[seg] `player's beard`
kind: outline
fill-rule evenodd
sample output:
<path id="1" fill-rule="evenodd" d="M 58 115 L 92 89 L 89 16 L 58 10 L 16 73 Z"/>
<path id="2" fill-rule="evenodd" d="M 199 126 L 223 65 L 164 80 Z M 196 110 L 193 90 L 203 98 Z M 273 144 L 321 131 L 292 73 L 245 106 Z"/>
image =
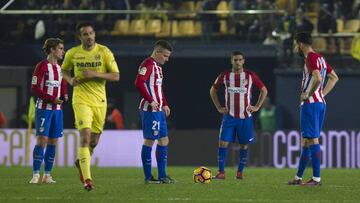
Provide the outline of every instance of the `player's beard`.
<path id="1" fill-rule="evenodd" d="M 93 39 L 87 39 L 86 42 L 86 47 L 89 48 L 93 46 L 95 42 L 95 40 Z"/>
<path id="2" fill-rule="evenodd" d="M 303 58 L 305 57 L 305 56 L 302 50 L 298 47 L 297 51 L 299 56 Z"/>
<path id="3" fill-rule="evenodd" d="M 233 66 L 233 71 L 240 71 L 241 70 L 241 66 L 235 66 L 237 65 Z"/>
<path id="4" fill-rule="evenodd" d="M 299 54 L 299 56 L 303 58 L 305 57 L 304 53 L 301 51 L 297 53 Z"/>

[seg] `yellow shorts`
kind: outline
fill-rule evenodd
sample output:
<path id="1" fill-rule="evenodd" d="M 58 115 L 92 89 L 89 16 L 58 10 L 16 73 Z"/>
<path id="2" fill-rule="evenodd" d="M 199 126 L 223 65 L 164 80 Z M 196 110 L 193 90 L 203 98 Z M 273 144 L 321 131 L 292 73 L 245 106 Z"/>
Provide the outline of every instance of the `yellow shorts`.
<path id="1" fill-rule="evenodd" d="M 107 107 L 105 106 L 99 107 L 89 106 L 85 104 L 72 104 L 75 117 L 75 126 L 79 131 L 85 128 L 87 128 L 91 129 L 91 132 L 99 134 L 102 133 L 105 121 Z"/>

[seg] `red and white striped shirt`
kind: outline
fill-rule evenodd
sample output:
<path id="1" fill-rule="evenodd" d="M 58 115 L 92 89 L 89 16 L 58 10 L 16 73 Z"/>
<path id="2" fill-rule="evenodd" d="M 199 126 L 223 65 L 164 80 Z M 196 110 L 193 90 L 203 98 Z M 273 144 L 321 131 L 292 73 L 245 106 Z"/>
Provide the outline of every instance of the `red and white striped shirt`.
<path id="1" fill-rule="evenodd" d="M 158 110 L 152 110 L 154 112 L 158 111 L 162 111 L 162 107 L 168 105 L 162 89 L 162 85 L 163 75 L 161 66 L 152 58 L 150 57 L 143 61 L 139 68 L 137 76 L 135 81 L 135 85 L 143 97 L 138 108 L 144 111 L 151 110 L 150 102 L 154 101 L 160 104 Z"/>
<path id="2" fill-rule="evenodd" d="M 304 102 L 307 103 L 313 103 L 317 102 L 326 103 L 323 94 L 323 86 L 325 79 L 326 75 L 330 73 L 333 69 L 325 60 L 321 54 L 313 52 L 310 52 L 305 59 L 305 60 L 302 83 L 302 92 L 306 92 L 310 91 L 310 89 L 313 83 L 312 72 L 314 70 L 319 70 L 321 78 L 321 79 L 320 83 L 316 90 L 308 99 L 303 102 L 301 102 L 301 106 Z"/>
<path id="3" fill-rule="evenodd" d="M 36 108 L 41 109 L 54 110 L 58 110 L 62 109 L 62 105 L 58 104 L 54 104 L 55 98 L 60 97 L 58 98 L 64 97 L 67 93 L 67 89 L 66 82 L 63 78 L 61 72 L 61 66 L 57 64 L 55 65 L 51 64 L 48 60 L 43 60 L 37 64 L 32 76 L 32 81 L 31 90 L 32 94 L 38 97 L 36 104 Z"/>
<path id="4" fill-rule="evenodd" d="M 247 107 L 251 104 L 251 98 L 252 88 L 254 84 L 260 90 L 264 85 L 257 75 L 253 72 L 248 70 L 244 70 L 244 71 L 240 73 L 236 73 L 228 70 L 221 73 L 217 78 L 213 86 L 217 91 L 223 83 L 225 86 L 225 105 L 228 111 L 227 113 L 235 118 L 239 118 L 243 119 L 251 116 L 251 113 L 247 111 Z"/>

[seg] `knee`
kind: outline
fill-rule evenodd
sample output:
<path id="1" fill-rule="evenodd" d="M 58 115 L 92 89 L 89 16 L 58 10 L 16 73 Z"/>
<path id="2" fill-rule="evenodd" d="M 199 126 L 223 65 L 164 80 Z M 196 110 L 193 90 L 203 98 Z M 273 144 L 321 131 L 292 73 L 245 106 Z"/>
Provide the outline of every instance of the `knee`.
<path id="1" fill-rule="evenodd" d="M 310 139 L 309 141 L 309 145 L 319 144 L 319 139 L 317 138 L 313 138 L 315 139 Z"/>
<path id="2" fill-rule="evenodd" d="M 59 139 L 55 138 L 49 138 L 47 142 L 47 144 L 56 145 L 57 144 L 57 140 Z"/>
<path id="3" fill-rule="evenodd" d="M 43 136 L 38 136 L 37 141 L 37 145 L 43 147 L 41 148 L 45 148 L 47 143 L 47 137 Z"/>
<path id="4" fill-rule="evenodd" d="M 241 144 L 240 143 L 239 148 L 243 150 L 248 149 L 248 145 L 245 145 Z"/>
<path id="5" fill-rule="evenodd" d="M 90 130 L 84 129 L 80 132 L 80 138 L 81 136 L 80 142 L 82 147 L 88 147 L 90 145 L 91 139 L 91 135 Z"/>
<path id="6" fill-rule="evenodd" d="M 98 142 L 97 140 L 91 140 L 89 144 L 90 148 L 95 148 L 97 146 Z"/>
<path id="7" fill-rule="evenodd" d="M 305 138 L 303 138 L 302 145 L 302 146 L 307 148 L 308 146 L 309 148 L 309 139 Z"/>
<path id="8" fill-rule="evenodd" d="M 80 141 L 82 147 L 86 147 L 90 146 L 90 139 L 85 138 L 87 137 L 82 137 Z"/>
<path id="9" fill-rule="evenodd" d="M 152 147 L 154 142 L 153 140 L 145 139 L 144 140 L 144 145 L 150 147 Z"/>
<path id="10" fill-rule="evenodd" d="M 167 146 L 169 143 L 169 141 L 168 137 L 163 137 L 165 138 L 161 138 L 158 142 L 159 145 L 162 146 Z"/>
<path id="11" fill-rule="evenodd" d="M 223 148 L 227 148 L 229 143 L 230 142 L 224 142 L 226 141 L 219 140 L 219 147 Z"/>

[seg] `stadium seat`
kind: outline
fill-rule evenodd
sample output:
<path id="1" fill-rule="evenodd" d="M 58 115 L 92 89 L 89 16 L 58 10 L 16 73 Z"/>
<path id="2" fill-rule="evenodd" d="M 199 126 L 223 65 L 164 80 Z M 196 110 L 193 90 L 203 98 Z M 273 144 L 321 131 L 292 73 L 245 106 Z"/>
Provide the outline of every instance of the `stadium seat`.
<path id="1" fill-rule="evenodd" d="M 131 21 L 130 27 L 129 34 L 134 35 L 145 35 L 147 34 L 145 24 L 145 20 L 141 19 L 135 19 Z"/>
<path id="2" fill-rule="evenodd" d="M 287 9 L 289 13 L 295 13 L 297 8 L 297 0 L 288 0 Z"/>
<path id="3" fill-rule="evenodd" d="M 219 11 L 223 11 L 221 12 L 225 11 L 229 12 L 229 5 L 227 1 L 223 0 L 221 0 L 217 6 L 216 10 Z M 218 14 L 217 13 L 218 17 L 223 18 L 225 18 L 229 16 L 229 13 L 220 13 L 222 14 Z"/>
<path id="4" fill-rule="evenodd" d="M 321 37 L 315 37 L 314 39 L 313 37 L 313 41 L 312 45 L 315 50 L 320 52 L 325 53 L 327 49 L 327 46 L 325 38 Z"/>
<path id="5" fill-rule="evenodd" d="M 275 4 L 278 9 L 286 10 L 287 8 L 287 0 L 276 0 Z"/>
<path id="6" fill-rule="evenodd" d="M 161 20 L 159 19 L 151 19 L 147 21 L 146 26 L 146 32 L 151 35 L 155 35 L 156 33 L 160 33 L 162 28 L 161 25 Z"/>
<path id="7" fill-rule="evenodd" d="M 200 0 L 198 0 L 195 4 L 195 11 L 199 11 L 203 9 L 202 8 L 204 2 Z"/>
<path id="8" fill-rule="evenodd" d="M 201 36 L 202 34 L 202 25 L 200 21 L 196 21 L 194 27 L 194 36 Z"/>
<path id="9" fill-rule="evenodd" d="M 345 23 L 344 27 L 343 32 L 358 32 L 360 27 L 360 20 L 356 19 L 352 19 L 354 20 L 347 20 Z"/>
<path id="10" fill-rule="evenodd" d="M 171 25 L 171 21 L 165 20 L 167 21 L 163 21 L 162 23 L 161 32 L 157 33 L 155 33 L 155 37 L 169 37 L 170 35 L 171 29 L 170 31 Z"/>
<path id="11" fill-rule="evenodd" d="M 111 35 L 114 36 L 127 35 L 129 31 L 129 21 L 127 20 L 119 19 L 121 20 L 116 20 L 115 24 L 114 25 L 113 31 L 110 32 Z"/>
<path id="12" fill-rule="evenodd" d="M 180 37 L 186 37 L 195 36 L 195 28 L 194 21 L 192 20 L 183 20 L 179 22 L 179 31 Z"/>
<path id="13" fill-rule="evenodd" d="M 277 8 L 277 9 L 284 10 L 285 10 L 290 13 L 294 13 L 296 10 L 297 5 L 296 4 L 296 0 L 276 0 L 275 4 Z"/>
<path id="14" fill-rule="evenodd" d="M 180 4 L 179 8 L 177 10 L 181 12 L 182 11 L 188 11 L 193 13 L 179 13 L 175 14 L 175 18 L 194 18 L 196 16 L 195 9 L 195 2 L 193 1 L 182 1 Z"/>
<path id="15" fill-rule="evenodd" d="M 351 53 L 351 47 L 353 38 L 342 38 L 344 39 L 339 39 L 340 53 L 341 54 L 346 55 L 350 55 Z"/>
<path id="16" fill-rule="evenodd" d="M 343 32 L 344 28 L 344 21 L 342 19 L 338 19 L 336 20 L 337 26 L 337 32 Z"/>
<path id="17" fill-rule="evenodd" d="M 228 31 L 227 20 L 220 20 L 219 22 L 220 26 L 219 29 L 219 33 L 222 35 L 227 35 L 228 33 Z"/>
<path id="18" fill-rule="evenodd" d="M 309 19 L 312 24 L 313 26 L 314 24 L 314 28 L 313 33 L 318 33 L 318 27 L 317 29 L 318 20 L 317 16 L 310 16 Z"/>
<path id="19" fill-rule="evenodd" d="M 320 9 L 320 2 L 316 1 L 311 1 L 313 2 L 309 3 L 308 10 L 309 12 L 313 12 L 318 13 Z"/>
<path id="20" fill-rule="evenodd" d="M 173 37 L 177 37 L 181 35 L 179 32 L 179 25 L 178 21 L 174 20 L 171 22 L 170 36 L 171 35 Z"/>

